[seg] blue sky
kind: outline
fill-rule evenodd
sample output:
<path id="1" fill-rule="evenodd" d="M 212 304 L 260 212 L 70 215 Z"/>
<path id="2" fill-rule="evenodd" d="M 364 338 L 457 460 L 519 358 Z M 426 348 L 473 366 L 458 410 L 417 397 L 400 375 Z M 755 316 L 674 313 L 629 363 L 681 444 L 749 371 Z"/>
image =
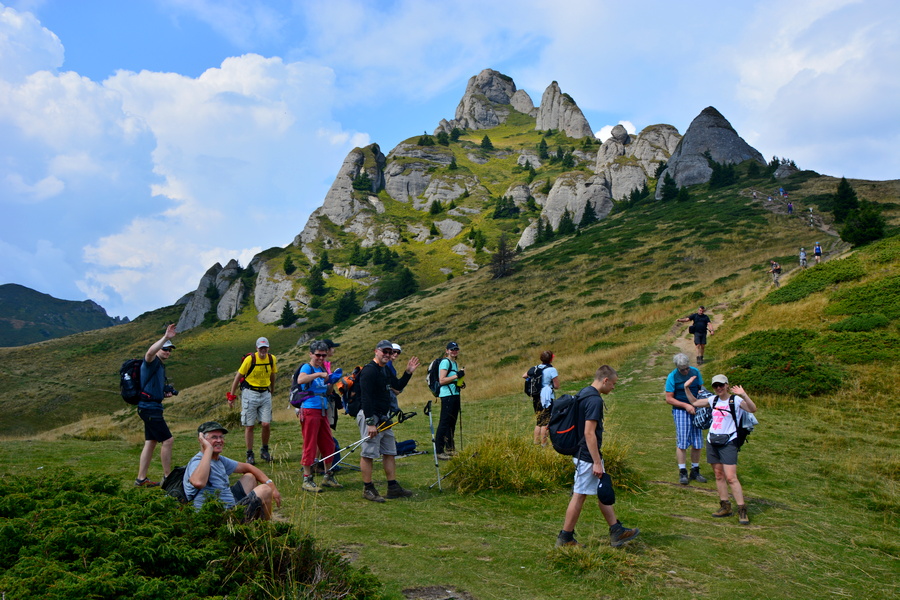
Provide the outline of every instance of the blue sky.
<path id="1" fill-rule="evenodd" d="M 489 67 L 507 74 L 538 103 L 545 88 L 554 80 L 577 102 L 598 134 L 620 121 L 636 132 L 650 124 L 669 123 L 683 132 L 704 107 L 714 105 L 749 143 L 767 156 L 783 156 L 824 174 L 876 180 L 900 178 L 900 9 L 892 0 L 822 0 L 722 2 L 509 1 L 353 0 L 0 0 L 0 205 L 8 225 L 0 233 L 0 283 L 18 283 L 64 299 L 95 299 L 112 315 L 133 316 L 171 303 L 193 288 L 210 265 L 236 258 L 244 265 L 259 250 L 290 243 L 322 200 L 347 152 L 376 141 L 386 153 L 404 138 L 433 130 L 441 118 L 452 118 L 468 78 Z"/>

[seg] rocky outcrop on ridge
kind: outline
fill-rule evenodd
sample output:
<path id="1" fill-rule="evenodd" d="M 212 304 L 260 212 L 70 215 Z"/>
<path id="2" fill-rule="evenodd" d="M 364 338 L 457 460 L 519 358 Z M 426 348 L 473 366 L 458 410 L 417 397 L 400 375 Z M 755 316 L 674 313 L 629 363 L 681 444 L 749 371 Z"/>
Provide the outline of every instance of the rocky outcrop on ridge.
<path id="1" fill-rule="evenodd" d="M 384 168 L 386 160 L 377 144 L 372 144 L 364 149 L 357 148 L 351 151 L 345 159 L 331 187 L 325 197 L 322 207 L 318 210 L 320 215 L 324 215 L 337 225 L 342 225 L 361 209 L 360 204 L 353 197 L 353 182 L 364 169 L 373 184 L 371 190 L 374 194 L 385 187 L 385 181 Z"/>
<path id="2" fill-rule="evenodd" d="M 635 188 L 640 189 L 654 174 L 659 163 L 668 160 L 681 138 L 676 129 L 669 125 L 655 125 L 647 127 L 637 137 L 632 137 L 622 125 L 618 125 L 613 128 L 611 138 L 605 141 L 598 152 L 594 168 L 595 173 L 606 178 L 611 197 L 620 200 L 628 196 Z"/>
<path id="3" fill-rule="evenodd" d="M 442 120 L 435 131 L 435 134 L 442 131 L 450 133 L 454 127 L 462 129 L 475 130 L 492 128 L 505 122 L 508 116 L 513 97 L 517 92 L 515 84 L 510 77 L 491 69 L 486 69 L 469 79 L 465 92 L 455 112 L 455 118 L 449 121 Z M 523 107 L 527 105 L 520 93 L 515 102 Z"/>
<path id="4" fill-rule="evenodd" d="M 544 131 L 552 129 L 564 132 L 568 137 L 575 138 L 594 137 L 593 132 L 582 112 L 573 99 L 567 94 L 562 93 L 557 82 L 553 81 L 544 92 L 536 116 L 536 130 Z"/>
<path id="5" fill-rule="evenodd" d="M 667 174 L 673 178 L 678 187 L 708 182 L 713 171 L 704 155 L 708 151 L 713 161 L 725 164 L 738 164 L 746 160 L 755 160 L 763 166 L 767 165 L 762 154 L 744 141 L 720 112 L 711 106 L 706 108 L 693 120 L 670 159 L 667 167 L 660 177 L 661 181 Z M 661 197 L 662 186 L 658 186 L 656 195 L 657 199 Z"/>
<path id="6" fill-rule="evenodd" d="M 183 332 L 193 328 L 202 323 L 206 314 L 212 307 L 212 301 L 208 296 L 207 292 L 211 286 L 216 286 L 216 277 L 222 270 L 221 264 L 217 262 L 204 274 L 199 283 L 197 288 L 188 301 L 180 317 L 176 327 L 179 332 Z"/>
<path id="7" fill-rule="evenodd" d="M 606 179 L 602 176 L 588 176 L 585 172 L 576 171 L 561 174 L 556 180 L 550 192 L 542 203 L 543 207 L 540 218 L 545 218 L 553 229 L 557 229 L 566 209 L 573 217 L 573 221 L 577 224 L 583 216 L 586 203 L 590 202 L 598 219 L 603 219 L 610 213 L 613 207 Z M 537 222 L 533 222 L 524 231 L 517 244 L 521 248 L 526 248 L 535 242 Z"/>
<path id="8" fill-rule="evenodd" d="M 295 294 L 292 294 L 295 280 L 289 277 L 281 270 L 273 272 L 268 263 L 263 263 L 260 267 L 255 286 L 254 304 L 258 312 L 257 318 L 260 322 L 268 324 L 280 320 L 285 301 L 289 302 L 293 310 L 298 313 L 303 311 L 310 301 L 303 287 Z"/>
<path id="9" fill-rule="evenodd" d="M 536 118 L 537 110 L 532 100 L 525 90 L 519 89 L 512 96 L 509 103 L 518 111 Z"/>
<path id="10" fill-rule="evenodd" d="M 229 320 L 236 316 L 244 295 L 245 288 L 242 280 L 237 278 L 230 286 L 220 300 L 216 308 L 216 315 L 219 320 Z"/>

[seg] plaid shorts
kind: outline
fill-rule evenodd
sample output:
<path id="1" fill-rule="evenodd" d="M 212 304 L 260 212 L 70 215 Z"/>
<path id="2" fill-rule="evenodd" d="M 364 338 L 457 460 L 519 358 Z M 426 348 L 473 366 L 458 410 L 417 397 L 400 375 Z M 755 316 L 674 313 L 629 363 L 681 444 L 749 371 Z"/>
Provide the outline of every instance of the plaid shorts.
<path id="1" fill-rule="evenodd" d="M 703 449 L 703 431 L 693 425 L 693 415 L 689 414 L 686 410 L 678 409 L 673 407 L 672 414 L 676 429 L 676 446 L 680 449 L 686 449 L 689 447 L 696 449 Z"/>

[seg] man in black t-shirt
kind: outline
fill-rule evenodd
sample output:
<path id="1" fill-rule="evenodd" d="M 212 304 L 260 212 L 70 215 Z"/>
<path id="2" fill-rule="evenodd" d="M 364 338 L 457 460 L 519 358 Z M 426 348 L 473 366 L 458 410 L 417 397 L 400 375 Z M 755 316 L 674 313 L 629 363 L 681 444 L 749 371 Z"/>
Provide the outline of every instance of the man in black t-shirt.
<path id="1" fill-rule="evenodd" d="M 697 350 L 697 365 L 703 364 L 705 347 L 707 340 L 707 332 L 710 336 L 715 333 L 711 325 L 711 321 L 709 316 L 705 314 L 705 306 L 699 306 L 698 311 L 686 317 L 677 319 L 676 322 L 682 323 L 689 322 L 693 323 L 694 344 Z"/>
<path id="2" fill-rule="evenodd" d="M 605 471 L 601 452 L 603 425 L 603 400 L 600 394 L 613 392 L 617 379 L 616 371 L 605 364 L 597 370 L 593 383 L 582 389 L 578 395 L 577 413 L 579 426 L 583 428 L 583 436 L 580 447 L 573 459 L 576 468 L 573 492 L 566 513 L 563 528 L 558 535 L 556 546 L 580 546 L 574 536 L 574 530 L 588 495 L 597 495 L 600 510 L 609 526 L 610 541 L 613 547 L 619 547 L 631 541 L 638 536 L 640 530 L 626 528 L 617 520 L 613 506 L 615 498 L 610 477 Z"/>

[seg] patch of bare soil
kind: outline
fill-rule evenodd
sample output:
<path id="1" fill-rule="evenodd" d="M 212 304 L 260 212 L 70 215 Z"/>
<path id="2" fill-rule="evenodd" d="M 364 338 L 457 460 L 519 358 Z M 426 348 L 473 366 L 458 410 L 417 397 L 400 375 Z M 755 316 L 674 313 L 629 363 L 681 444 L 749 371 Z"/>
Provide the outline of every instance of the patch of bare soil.
<path id="1" fill-rule="evenodd" d="M 437 586 L 424 586 L 422 587 L 409 588 L 402 590 L 403 596 L 409 600 L 476 600 L 475 597 L 465 591 L 461 591 L 451 587 Z"/>

